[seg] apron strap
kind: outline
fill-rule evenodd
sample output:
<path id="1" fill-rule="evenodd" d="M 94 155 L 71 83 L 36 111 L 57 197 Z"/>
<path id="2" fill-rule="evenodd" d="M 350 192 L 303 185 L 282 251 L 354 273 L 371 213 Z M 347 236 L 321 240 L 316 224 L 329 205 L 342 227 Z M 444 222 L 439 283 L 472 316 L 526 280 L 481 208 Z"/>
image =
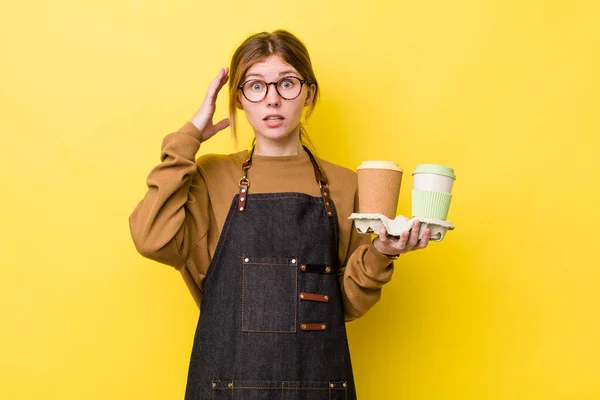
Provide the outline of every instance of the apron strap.
<path id="1" fill-rule="evenodd" d="M 248 190 L 250 186 L 250 182 L 247 177 L 248 169 L 250 168 L 252 156 L 255 148 L 253 145 L 249 157 L 242 165 L 243 176 L 239 182 L 239 189 L 238 204 L 237 206 L 238 212 L 242 212 L 246 209 L 247 197 Z"/>
<path id="2" fill-rule="evenodd" d="M 326 212 L 329 217 L 333 217 L 333 213 L 330 201 L 330 193 L 327 179 L 316 159 L 306 146 L 302 146 L 307 153 L 313 166 L 316 181 L 318 183 L 325 206 Z M 252 162 L 252 158 L 255 148 L 253 145 L 248 159 L 242 164 L 242 169 L 243 175 L 239 183 L 238 212 L 244 212 L 246 208 L 248 190 L 250 186 L 250 182 L 247 176 Z"/>
<path id="3" fill-rule="evenodd" d="M 303 146 L 304 149 L 308 154 L 313 166 L 314 170 L 315 177 L 319 185 L 325 206 L 326 211 L 328 216 L 332 218 L 333 214 L 330 202 L 330 194 L 327 180 L 316 159 L 308 149 L 307 147 Z"/>

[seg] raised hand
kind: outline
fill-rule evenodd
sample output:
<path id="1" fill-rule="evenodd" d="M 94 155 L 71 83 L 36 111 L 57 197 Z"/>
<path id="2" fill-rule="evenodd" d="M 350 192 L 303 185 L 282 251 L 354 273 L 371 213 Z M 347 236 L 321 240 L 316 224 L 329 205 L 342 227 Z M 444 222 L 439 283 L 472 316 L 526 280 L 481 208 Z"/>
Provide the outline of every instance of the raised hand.
<path id="1" fill-rule="evenodd" d="M 230 123 L 229 117 L 224 119 L 213 125 L 213 119 L 216 108 L 216 99 L 221 88 L 227 83 L 229 76 L 228 77 L 229 68 L 222 68 L 217 76 L 213 81 L 209 87 L 203 102 L 192 118 L 190 122 L 198 128 L 201 134 L 200 141 L 203 142 L 214 136 L 218 132 L 228 127 Z"/>

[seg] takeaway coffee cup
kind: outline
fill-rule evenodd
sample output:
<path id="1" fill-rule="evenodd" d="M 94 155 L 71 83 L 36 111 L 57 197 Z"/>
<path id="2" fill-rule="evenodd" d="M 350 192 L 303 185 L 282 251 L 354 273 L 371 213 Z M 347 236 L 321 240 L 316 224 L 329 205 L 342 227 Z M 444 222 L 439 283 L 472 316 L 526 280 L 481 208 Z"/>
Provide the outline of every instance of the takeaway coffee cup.
<path id="1" fill-rule="evenodd" d="M 364 161 L 361 165 L 357 167 L 358 181 L 359 213 L 377 213 L 382 214 L 391 219 L 395 219 L 403 171 L 397 163 L 389 161 Z"/>
<path id="2" fill-rule="evenodd" d="M 453 169 L 445 166 L 434 164 L 419 164 L 413 172 L 412 209 L 412 213 L 413 217 L 422 217 L 435 219 L 446 220 L 448 213 L 452 196 L 451 193 L 453 184 L 456 178 Z"/>

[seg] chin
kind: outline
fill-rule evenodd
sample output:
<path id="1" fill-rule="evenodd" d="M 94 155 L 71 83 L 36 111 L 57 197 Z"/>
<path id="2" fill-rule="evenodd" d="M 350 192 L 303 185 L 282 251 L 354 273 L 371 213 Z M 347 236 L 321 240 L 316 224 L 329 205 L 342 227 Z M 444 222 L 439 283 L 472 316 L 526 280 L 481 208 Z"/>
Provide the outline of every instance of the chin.
<path id="1" fill-rule="evenodd" d="M 293 130 L 289 131 L 286 127 L 278 127 L 280 128 L 269 129 L 255 130 L 255 137 L 262 137 L 271 141 L 285 141 L 290 138 L 293 134 Z"/>

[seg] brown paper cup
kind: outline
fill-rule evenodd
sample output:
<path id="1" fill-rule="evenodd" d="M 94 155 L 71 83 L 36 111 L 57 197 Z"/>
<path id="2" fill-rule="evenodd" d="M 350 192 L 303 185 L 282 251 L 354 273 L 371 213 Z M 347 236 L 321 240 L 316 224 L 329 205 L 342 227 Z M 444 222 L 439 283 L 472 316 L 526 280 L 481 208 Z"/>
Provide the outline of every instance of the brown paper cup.
<path id="1" fill-rule="evenodd" d="M 396 162 L 386 161 L 365 161 L 357 168 L 358 178 L 358 183 L 359 213 L 380 213 L 391 219 L 395 219 L 403 171 Z"/>

